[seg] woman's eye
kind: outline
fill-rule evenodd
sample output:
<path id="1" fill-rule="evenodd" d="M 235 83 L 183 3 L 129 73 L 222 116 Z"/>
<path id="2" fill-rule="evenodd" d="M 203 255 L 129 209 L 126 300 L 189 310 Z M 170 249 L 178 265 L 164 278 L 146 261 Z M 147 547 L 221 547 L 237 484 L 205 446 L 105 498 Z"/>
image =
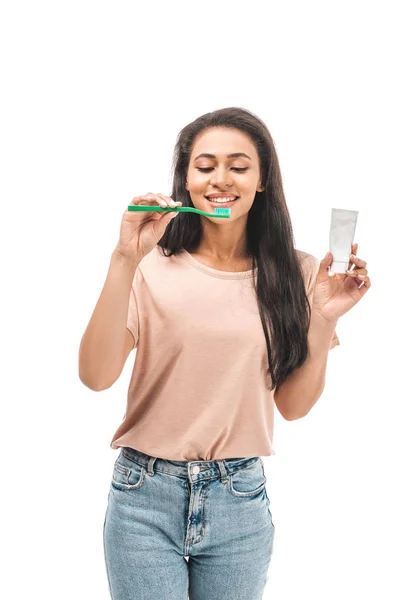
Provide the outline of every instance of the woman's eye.
<path id="1" fill-rule="evenodd" d="M 196 168 L 200 171 L 203 172 L 207 172 L 211 170 L 212 170 L 211 166 L 210 168 Z M 247 170 L 247 168 L 233 168 L 231 169 L 239 172 L 243 172 Z"/>

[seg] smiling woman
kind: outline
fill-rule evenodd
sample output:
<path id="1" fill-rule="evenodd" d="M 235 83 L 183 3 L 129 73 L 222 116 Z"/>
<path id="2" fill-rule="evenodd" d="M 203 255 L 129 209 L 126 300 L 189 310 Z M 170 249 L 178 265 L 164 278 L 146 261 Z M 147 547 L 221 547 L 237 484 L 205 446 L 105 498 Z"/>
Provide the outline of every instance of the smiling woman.
<path id="1" fill-rule="evenodd" d="M 314 257 L 294 248 L 291 224 L 284 196 L 278 161 L 271 136 L 261 119 L 240 108 L 226 108 L 200 117 L 181 131 L 175 148 L 172 199 L 210 214 L 210 206 L 229 206 L 231 218 L 221 219 L 190 212 L 181 212 L 167 224 L 156 246 L 134 267 L 119 265 L 118 276 L 123 277 L 126 291 L 131 280 L 126 325 L 133 339 L 126 339 L 124 359 L 131 348 L 137 348 L 124 419 L 114 434 L 110 446 L 121 451 L 114 465 L 104 528 L 104 545 L 110 589 L 114 598 L 130 598 L 133 588 L 138 598 L 160 597 L 165 588 L 171 598 L 195 597 L 213 600 L 229 597 L 260 598 L 267 579 L 275 532 L 261 456 L 273 455 L 274 406 L 289 420 L 297 416 L 291 403 L 293 388 L 281 388 L 275 405 L 274 392 L 307 360 L 310 301 L 316 280 Z M 301 382 L 304 393 L 315 365 L 312 359 Z M 316 322 L 314 318 L 312 341 L 315 345 Z M 226 567 L 221 580 L 221 560 Z"/>
<path id="2" fill-rule="evenodd" d="M 184 250 L 209 264 L 225 264 L 228 271 L 231 264 L 250 263 L 257 274 L 253 282 L 268 355 L 268 374 L 271 391 L 283 383 L 293 371 L 303 365 L 308 355 L 308 333 L 311 309 L 306 292 L 302 262 L 307 254 L 294 249 L 292 225 L 285 199 L 278 159 L 273 140 L 265 124 L 248 110 L 232 107 L 205 114 L 186 126 L 180 133 L 175 147 L 172 197 L 184 205 L 206 210 L 210 206 L 221 205 L 207 199 L 211 197 L 237 197 L 235 201 L 223 204 L 231 209 L 231 219 L 215 219 L 194 214 L 182 213 L 169 224 L 158 245 L 165 256 L 179 255 Z"/>
<path id="3" fill-rule="evenodd" d="M 242 132 L 233 128 L 221 127 L 213 127 L 205 130 L 197 136 L 196 143 L 192 151 L 193 157 L 188 166 L 186 187 L 190 193 L 194 206 L 199 208 L 203 205 L 198 201 L 204 197 L 211 206 L 223 205 L 230 208 L 235 204 L 235 215 L 239 200 L 244 207 L 253 201 L 257 188 L 255 177 L 260 174 L 256 149 L 249 138 Z M 212 220 L 210 227 L 205 221 L 203 238 L 197 249 L 198 253 L 202 252 L 218 261 L 227 260 L 237 260 L 248 255 L 243 239 L 238 241 L 238 235 L 242 234 L 243 225 L 214 229 Z M 219 154 L 208 151 L 196 153 L 203 148 L 219 148 Z M 231 152 L 229 150 L 238 146 L 247 150 L 247 153 L 243 151 Z M 237 217 L 232 214 L 229 225 Z"/>

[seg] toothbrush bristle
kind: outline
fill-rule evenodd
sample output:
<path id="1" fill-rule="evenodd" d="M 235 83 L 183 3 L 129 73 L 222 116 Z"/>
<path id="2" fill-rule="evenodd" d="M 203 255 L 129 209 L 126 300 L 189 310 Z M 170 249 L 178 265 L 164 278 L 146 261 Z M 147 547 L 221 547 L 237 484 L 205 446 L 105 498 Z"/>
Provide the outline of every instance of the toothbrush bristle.
<path id="1" fill-rule="evenodd" d="M 214 210 L 214 214 L 225 215 L 226 215 L 230 216 L 231 210 L 230 208 L 215 208 Z"/>

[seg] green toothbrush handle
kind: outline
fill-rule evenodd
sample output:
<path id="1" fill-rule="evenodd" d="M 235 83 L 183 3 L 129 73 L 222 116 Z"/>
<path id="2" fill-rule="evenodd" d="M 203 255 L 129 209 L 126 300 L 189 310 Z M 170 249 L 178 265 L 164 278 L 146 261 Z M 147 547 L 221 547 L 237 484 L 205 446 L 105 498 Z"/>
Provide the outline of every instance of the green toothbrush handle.
<path id="1" fill-rule="evenodd" d="M 216 218 L 230 218 L 231 209 L 227 208 L 216 208 L 214 213 L 209 213 L 195 208 L 189 207 L 162 207 L 158 205 L 128 205 L 127 210 L 130 211 L 145 211 L 152 212 L 156 211 L 169 212 L 187 212 L 196 213 L 204 216 L 208 216 Z"/>
<path id="2" fill-rule="evenodd" d="M 153 205 L 128 205 L 128 211 L 148 211 L 155 212 L 153 211 L 174 212 L 192 212 L 197 210 L 190 207 L 165 207 Z"/>
<path id="3" fill-rule="evenodd" d="M 171 207 L 164 207 L 152 205 L 151 206 L 145 205 L 128 205 L 127 209 L 129 210 L 127 211 L 147 211 L 151 212 L 158 211 L 169 212 L 178 210 L 178 207 L 175 208 Z"/>

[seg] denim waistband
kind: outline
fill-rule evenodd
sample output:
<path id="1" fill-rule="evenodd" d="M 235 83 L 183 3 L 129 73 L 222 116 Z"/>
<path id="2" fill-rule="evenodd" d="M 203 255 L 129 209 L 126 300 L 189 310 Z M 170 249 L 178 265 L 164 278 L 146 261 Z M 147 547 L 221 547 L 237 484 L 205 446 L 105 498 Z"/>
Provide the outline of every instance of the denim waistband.
<path id="1" fill-rule="evenodd" d="M 257 456 L 252 457 L 230 458 L 222 459 L 218 460 L 204 461 L 197 460 L 189 461 L 169 460 L 151 456 L 134 448 L 122 446 L 121 453 L 126 457 L 132 460 L 145 468 L 149 475 L 153 475 L 155 471 L 162 472 L 182 477 L 190 477 L 195 474 L 197 479 L 208 478 L 221 475 L 222 481 L 229 475 L 239 470 L 250 466 L 254 463 L 262 459 Z"/>

